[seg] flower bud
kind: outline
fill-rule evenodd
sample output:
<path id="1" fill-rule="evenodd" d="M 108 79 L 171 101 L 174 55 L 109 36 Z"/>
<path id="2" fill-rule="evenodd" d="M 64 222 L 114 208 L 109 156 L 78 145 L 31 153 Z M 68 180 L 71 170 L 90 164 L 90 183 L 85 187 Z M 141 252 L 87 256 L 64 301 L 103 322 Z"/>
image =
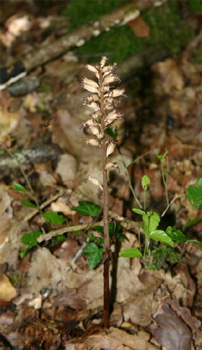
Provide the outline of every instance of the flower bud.
<path id="1" fill-rule="evenodd" d="M 105 73 L 113 72 L 111 71 L 117 68 L 117 63 L 112 64 L 114 65 L 109 65 L 103 68 L 102 72 Z"/>
<path id="2" fill-rule="evenodd" d="M 93 66 L 89 64 L 85 64 L 87 65 L 85 67 L 90 71 L 95 72 L 93 73 L 98 73 L 98 70 Z"/>
<path id="3" fill-rule="evenodd" d="M 84 77 L 82 81 L 83 83 L 84 84 L 85 84 L 99 88 L 97 87 L 99 87 L 98 83 L 93 80 L 89 79 L 85 77 Z"/>
<path id="4" fill-rule="evenodd" d="M 108 146 L 107 149 L 106 153 L 106 157 L 107 157 L 114 152 L 115 146 L 115 142 L 113 141 L 111 141 Z"/>
<path id="5" fill-rule="evenodd" d="M 90 92 L 95 93 L 97 93 L 98 95 L 99 92 L 97 88 L 93 86 L 86 84 L 83 83 L 83 88 Z"/>
<path id="6" fill-rule="evenodd" d="M 90 115 L 93 119 L 97 119 L 102 116 L 102 112 L 99 110 L 95 112 Z"/>
<path id="7" fill-rule="evenodd" d="M 118 97 L 123 95 L 125 91 L 124 89 L 115 89 L 111 91 L 104 96 L 108 97 L 106 96 L 113 97 Z"/>
<path id="8" fill-rule="evenodd" d="M 111 163 L 113 162 L 108 162 L 105 167 L 105 169 L 106 171 L 112 168 L 117 168 L 119 171 L 120 172 L 119 166 L 118 166 L 117 162 Z"/>
<path id="9" fill-rule="evenodd" d="M 111 110 L 115 107 L 111 104 L 106 104 L 105 107 L 106 110 Z"/>
<path id="10" fill-rule="evenodd" d="M 98 133 L 99 135 L 99 129 L 98 128 L 94 126 L 90 126 L 90 129 L 93 135 L 96 136 Z"/>
<path id="11" fill-rule="evenodd" d="M 99 141 L 95 139 L 88 139 L 84 142 L 87 144 L 94 146 L 100 146 Z"/>
<path id="12" fill-rule="evenodd" d="M 103 188 L 97 179 L 89 175 L 88 178 L 89 181 L 100 188 L 102 191 L 103 189 Z"/>
<path id="13" fill-rule="evenodd" d="M 100 66 L 103 67 L 105 66 L 106 62 L 108 59 L 106 56 L 103 56 L 100 62 Z"/>
<path id="14" fill-rule="evenodd" d="M 97 121 L 93 119 L 91 119 L 83 121 L 83 127 L 88 127 L 97 125 L 99 123 Z"/>
<path id="15" fill-rule="evenodd" d="M 120 82 L 120 77 L 119 79 L 118 75 L 114 75 L 111 73 L 105 77 L 104 80 L 104 84 L 109 84 L 113 82 L 118 81 Z"/>
<path id="16" fill-rule="evenodd" d="M 121 114 L 116 112 L 116 110 L 113 110 L 115 111 L 109 113 L 105 119 L 105 126 L 107 126 L 113 122 L 115 120 L 119 119 L 123 119 Z"/>
<path id="17" fill-rule="evenodd" d="M 88 102 L 84 100 L 83 105 L 94 109 L 96 111 L 100 110 L 100 107 L 98 103 L 94 102 L 92 102 L 88 103 Z"/>
<path id="18" fill-rule="evenodd" d="M 92 102 L 96 102 L 100 100 L 98 99 L 100 99 L 98 95 L 94 94 L 90 95 L 88 95 L 85 99 L 88 103 Z"/>

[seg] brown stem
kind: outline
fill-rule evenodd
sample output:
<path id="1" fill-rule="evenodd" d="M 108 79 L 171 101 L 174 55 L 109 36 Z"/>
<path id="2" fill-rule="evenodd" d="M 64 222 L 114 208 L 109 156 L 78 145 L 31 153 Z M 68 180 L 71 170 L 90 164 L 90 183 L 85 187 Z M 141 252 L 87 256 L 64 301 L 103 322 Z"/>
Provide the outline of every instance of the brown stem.
<path id="1" fill-rule="evenodd" d="M 109 238 L 108 215 L 108 191 L 107 176 L 107 172 L 105 168 L 107 162 L 106 151 L 107 147 L 106 140 L 106 136 L 104 136 L 101 142 L 102 161 L 103 177 L 103 216 L 104 238 L 104 313 L 103 315 L 104 327 L 107 328 L 109 327 L 109 312 L 110 300 L 109 279 Z M 105 116 L 104 99 L 103 80 L 102 75 L 102 69 L 100 66 L 99 73 L 100 95 L 100 106 L 102 114 L 101 121 L 101 130 L 104 134 L 105 130 L 105 124 L 104 120 Z"/>

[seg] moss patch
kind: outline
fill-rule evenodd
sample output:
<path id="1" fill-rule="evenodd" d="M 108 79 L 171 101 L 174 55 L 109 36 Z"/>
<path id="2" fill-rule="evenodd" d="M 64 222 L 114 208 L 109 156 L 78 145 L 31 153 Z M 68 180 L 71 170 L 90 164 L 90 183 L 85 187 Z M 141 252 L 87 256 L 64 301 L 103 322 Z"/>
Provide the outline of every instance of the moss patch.
<path id="1" fill-rule="evenodd" d="M 163 45 L 168 48 L 171 54 L 178 54 L 182 47 L 186 46 L 191 37 L 191 32 L 185 23 L 182 21 L 177 1 L 168 1 L 165 5 L 158 8 L 154 7 L 147 10 L 142 13 L 142 16 L 146 22 L 150 27 L 150 36 L 146 38 L 137 38 L 129 26 L 118 27 L 113 29 L 108 32 L 103 33 L 97 37 L 92 39 L 84 45 L 77 49 L 77 54 L 86 61 L 93 63 L 98 61 L 97 56 L 106 55 L 110 57 L 110 63 L 115 61 L 119 63 L 147 47 Z M 67 13 L 70 18 L 70 28 L 73 29 L 99 17 L 99 16 L 111 11 L 127 2 L 126 0 L 113 0 L 109 1 L 101 0 L 91 1 L 87 0 L 72 0 L 72 1 L 67 9 Z"/>

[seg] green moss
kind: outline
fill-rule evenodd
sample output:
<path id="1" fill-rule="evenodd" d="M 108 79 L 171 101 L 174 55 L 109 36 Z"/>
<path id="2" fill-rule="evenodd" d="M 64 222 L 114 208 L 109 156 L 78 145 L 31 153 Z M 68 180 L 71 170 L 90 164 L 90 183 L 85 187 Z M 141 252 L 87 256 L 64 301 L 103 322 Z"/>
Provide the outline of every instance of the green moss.
<path id="1" fill-rule="evenodd" d="M 98 61 L 98 56 L 105 55 L 109 56 L 111 63 L 115 61 L 119 63 L 133 55 L 148 47 L 156 47 L 160 45 L 166 46 L 171 54 L 178 54 L 182 47 L 186 46 L 192 35 L 185 23 L 181 20 L 177 1 L 170 1 L 164 6 L 158 8 L 154 7 L 147 10 L 142 13 L 142 16 L 146 22 L 150 27 L 150 37 L 140 38 L 136 37 L 132 30 L 128 25 L 111 29 L 109 32 L 105 32 L 95 38 L 92 38 L 89 42 L 77 49 L 77 54 L 86 61 L 93 63 Z M 96 9 L 100 11 L 98 4 L 100 3 L 107 4 L 113 4 L 115 0 L 109 1 L 98 0 L 88 2 L 88 7 L 95 10 L 95 3 L 97 4 Z M 85 15 L 81 22 L 77 19 L 77 25 L 80 25 L 87 22 L 93 18 L 97 17 L 101 14 L 94 12 L 91 14 Z M 74 9 L 75 13 L 69 10 L 71 15 L 71 24 L 76 20 L 76 6 Z M 84 8 L 86 5 L 86 0 L 79 0 L 75 1 L 72 1 L 72 5 L 76 3 L 81 4 Z M 120 4 L 120 0 L 116 0 L 115 4 Z M 106 9 L 109 5 L 105 5 L 105 10 L 107 13 Z"/>
<path id="2" fill-rule="evenodd" d="M 202 48 L 197 48 L 194 53 L 193 55 L 193 59 L 194 63 L 201 64 L 202 64 Z"/>
<path id="3" fill-rule="evenodd" d="M 69 16 L 70 20 L 69 26 L 70 30 L 76 29 L 77 28 L 89 22 L 89 21 L 96 20 L 98 17 L 103 15 L 109 12 L 114 10 L 122 5 L 123 5 L 129 2 L 129 0 L 108 0 L 110 1 L 102 0 L 71 0 L 70 4 L 69 5 L 63 12 L 65 15 Z"/>
<path id="4" fill-rule="evenodd" d="M 122 27 L 114 28 L 107 32 L 102 33 L 99 37 L 93 38 L 83 46 L 77 50 L 78 55 L 82 56 L 91 62 L 98 62 L 98 56 L 106 55 L 106 56 L 110 57 L 110 63 L 115 62 L 119 63 L 123 61 L 127 58 L 135 53 L 140 51 L 144 46 L 144 40 L 140 38 L 135 37 L 133 32 L 127 25 Z"/>
<path id="5" fill-rule="evenodd" d="M 150 36 L 148 39 L 148 44 L 152 45 L 161 44 L 168 48 L 172 54 L 178 54 L 181 48 L 187 44 L 191 37 L 191 33 L 186 24 L 182 20 L 180 16 L 178 5 L 177 1 L 169 1 L 167 5 L 161 8 L 153 8 L 144 12 L 143 17 L 148 25 L 150 26 Z"/>
<path id="6" fill-rule="evenodd" d="M 191 9 L 195 11 L 200 12 L 202 11 L 202 4 L 201 0 L 189 0 L 189 5 Z"/>

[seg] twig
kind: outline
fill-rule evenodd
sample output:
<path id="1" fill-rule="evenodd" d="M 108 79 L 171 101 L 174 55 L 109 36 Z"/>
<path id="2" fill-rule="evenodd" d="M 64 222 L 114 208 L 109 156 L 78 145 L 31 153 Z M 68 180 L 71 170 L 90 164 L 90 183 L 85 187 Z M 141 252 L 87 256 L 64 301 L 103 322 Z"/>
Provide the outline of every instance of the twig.
<path id="1" fill-rule="evenodd" d="M 171 201 L 164 211 L 161 215 L 162 218 L 166 213 L 172 204 L 176 199 L 180 198 L 180 195 L 176 195 Z"/>

